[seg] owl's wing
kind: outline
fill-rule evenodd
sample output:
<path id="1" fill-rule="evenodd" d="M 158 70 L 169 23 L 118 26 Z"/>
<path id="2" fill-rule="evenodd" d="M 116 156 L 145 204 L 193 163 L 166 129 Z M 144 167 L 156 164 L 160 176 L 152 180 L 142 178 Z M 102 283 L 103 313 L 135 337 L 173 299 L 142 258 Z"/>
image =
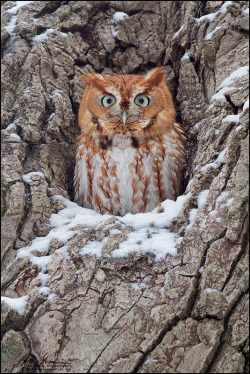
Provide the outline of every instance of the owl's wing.
<path id="1" fill-rule="evenodd" d="M 184 132 L 179 124 L 175 122 L 173 129 L 169 132 L 164 135 L 163 140 L 164 146 L 166 149 L 167 156 L 164 161 L 165 170 L 167 170 L 167 178 L 171 181 L 174 191 L 175 199 L 181 194 L 182 190 L 182 178 L 183 170 L 186 164 L 186 153 L 185 149 L 186 139 Z"/>

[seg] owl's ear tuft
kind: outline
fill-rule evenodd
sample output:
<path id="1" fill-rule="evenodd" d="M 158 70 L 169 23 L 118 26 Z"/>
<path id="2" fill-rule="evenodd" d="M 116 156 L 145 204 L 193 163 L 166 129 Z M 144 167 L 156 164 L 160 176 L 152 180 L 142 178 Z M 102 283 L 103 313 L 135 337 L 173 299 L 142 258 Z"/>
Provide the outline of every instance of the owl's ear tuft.
<path id="1" fill-rule="evenodd" d="M 158 86 L 162 83 L 164 83 L 166 76 L 166 74 L 163 68 L 164 67 L 157 67 L 152 69 L 146 74 L 145 78 L 145 82 L 147 86 L 147 87 Z"/>
<path id="2" fill-rule="evenodd" d="M 99 89 L 103 90 L 103 78 L 100 74 L 94 73 L 90 73 L 92 74 L 86 74 L 81 77 L 85 84 L 89 86 L 93 86 Z"/>

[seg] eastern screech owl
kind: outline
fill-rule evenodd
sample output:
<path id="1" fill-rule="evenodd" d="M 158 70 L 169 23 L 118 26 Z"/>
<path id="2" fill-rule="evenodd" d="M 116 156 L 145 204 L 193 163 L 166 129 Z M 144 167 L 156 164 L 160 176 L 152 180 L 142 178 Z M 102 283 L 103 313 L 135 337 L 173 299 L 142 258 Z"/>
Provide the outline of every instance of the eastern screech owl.
<path id="1" fill-rule="evenodd" d="M 86 85 L 79 109 L 79 122 L 81 133 L 77 141 L 75 176 L 74 175 L 75 202 L 84 207 L 93 209 L 102 213 L 108 212 L 115 215 L 124 215 L 129 212 L 135 213 L 152 211 L 159 203 L 166 199 L 174 200 L 181 192 L 181 176 L 183 167 L 185 163 L 185 136 L 181 127 L 175 120 L 175 110 L 171 95 L 164 82 L 165 74 L 163 68 L 153 68 L 146 76 L 134 75 L 120 75 L 103 78 L 100 74 L 86 74 L 82 78 Z"/>

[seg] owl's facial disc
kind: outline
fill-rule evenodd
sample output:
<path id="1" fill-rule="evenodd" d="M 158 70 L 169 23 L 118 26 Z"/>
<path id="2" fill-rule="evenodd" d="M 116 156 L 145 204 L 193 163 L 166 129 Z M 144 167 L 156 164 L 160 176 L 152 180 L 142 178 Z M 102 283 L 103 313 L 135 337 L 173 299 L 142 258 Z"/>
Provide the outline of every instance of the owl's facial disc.
<path id="1" fill-rule="evenodd" d="M 162 106 L 160 103 L 160 92 L 153 91 L 149 90 L 145 91 L 143 86 L 135 88 L 135 90 L 121 91 L 121 92 L 114 87 L 113 91 L 109 90 L 106 90 L 101 93 L 99 92 L 91 97 L 92 100 L 99 104 L 96 108 L 95 113 L 92 114 L 98 118 L 98 126 L 97 130 L 103 134 L 112 135 L 118 134 L 131 135 L 143 133 L 154 125 L 158 114 L 162 110 Z"/>

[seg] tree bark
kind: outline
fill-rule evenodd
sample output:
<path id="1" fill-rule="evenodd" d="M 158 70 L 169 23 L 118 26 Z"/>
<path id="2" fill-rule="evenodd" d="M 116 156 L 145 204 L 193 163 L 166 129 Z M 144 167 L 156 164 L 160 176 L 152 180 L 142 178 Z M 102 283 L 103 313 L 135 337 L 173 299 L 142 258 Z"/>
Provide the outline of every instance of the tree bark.
<path id="1" fill-rule="evenodd" d="M 2 212 L 2 294 L 7 298 L 2 301 L 2 372 L 104 372 L 128 373 L 132 372 L 165 373 L 239 373 L 248 372 L 248 148 L 248 1 L 48 1 L 30 2 L 16 9 L 16 2 L 8 1 L 2 5 L 2 183 L 1 190 Z M 84 87 L 81 77 L 84 73 L 97 72 L 105 76 L 124 73 L 143 74 L 154 66 L 163 66 L 167 74 L 166 82 L 173 96 L 178 120 L 186 131 L 188 142 L 188 164 L 185 174 L 185 203 L 179 214 L 165 230 L 170 230 L 176 239 L 178 253 L 157 261 L 152 253 L 142 253 L 135 248 L 132 254 L 121 259 L 112 254 L 137 229 L 114 216 L 99 225 L 75 224 L 68 239 L 53 237 L 53 229 L 61 212 L 73 197 L 74 152 L 78 133 L 77 114 Z M 101 247 L 101 256 L 82 255 L 82 248 L 90 243 Z M 24 313 L 9 303 L 9 299 L 24 300 Z M 122 20 L 112 21 L 115 12 L 127 13 Z M 47 247 L 42 251 L 37 238 L 48 241 Z M 157 213 L 160 218 L 167 206 L 162 204 Z M 157 236 L 157 217 L 152 224 Z M 65 225 L 73 222 L 70 215 Z"/>

